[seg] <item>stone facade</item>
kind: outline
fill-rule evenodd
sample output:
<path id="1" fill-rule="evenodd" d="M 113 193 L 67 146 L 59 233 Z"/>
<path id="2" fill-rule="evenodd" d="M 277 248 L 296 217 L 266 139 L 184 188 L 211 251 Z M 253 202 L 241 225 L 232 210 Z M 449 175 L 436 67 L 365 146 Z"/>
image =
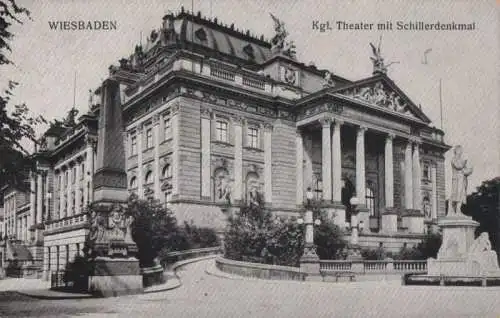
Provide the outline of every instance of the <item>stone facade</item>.
<path id="1" fill-rule="evenodd" d="M 355 195 L 361 202 L 359 218 L 365 224 L 360 236 L 360 244 L 370 246 L 386 242 L 394 249 L 406 243 L 414 244 L 437 219 L 445 214 L 444 153 L 450 148 L 443 141 L 444 132 L 433 127 L 427 117 L 385 73 L 377 72 L 364 79 L 352 81 L 297 61 L 294 55 L 273 47 L 271 43 L 209 20 L 183 12 L 164 16 L 164 24 L 143 47 L 137 46 L 134 53 L 110 68 L 110 75 L 120 82 L 124 129 L 125 157 L 128 189 L 143 197 L 148 190 L 174 212 L 180 222 L 193 220 L 197 224 L 222 229 L 229 210 L 251 201 L 259 192 L 268 207 L 276 214 L 296 215 L 301 212 L 306 192 L 310 188 L 339 226 L 350 226 L 351 207 L 349 201 Z M 86 219 L 85 206 L 93 200 L 93 181 L 96 149 L 97 117 L 102 103 L 92 97 L 89 112 L 75 125 L 44 134 L 46 146 L 38 152 L 41 173 L 31 179 L 34 189 L 30 203 L 30 225 L 43 224 L 45 240 L 45 269 L 47 273 L 62 268 L 83 245 Z M 44 201 L 48 207 L 44 218 L 37 212 Z"/>

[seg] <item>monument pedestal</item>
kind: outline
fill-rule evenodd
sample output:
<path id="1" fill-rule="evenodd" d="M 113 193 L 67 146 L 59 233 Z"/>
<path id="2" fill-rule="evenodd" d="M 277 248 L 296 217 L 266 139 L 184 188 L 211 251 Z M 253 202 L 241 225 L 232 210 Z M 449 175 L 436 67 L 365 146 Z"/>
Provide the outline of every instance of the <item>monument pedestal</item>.
<path id="1" fill-rule="evenodd" d="M 457 215 L 449 216 L 439 221 L 438 224 L 442 229 L 443 241 L 436 259 L 428 259 L 428 275 L 433 276 L 452 276 L 477 277 L 491 275 L 499 275 L 498 265 L 495 252 L 484 248 L 477 249 L 476 245 L 478 241 L 474 239 L 474 233 L 479 223 L 475 221 L 470 217 L 458 213 Z"/>
<path id="2" fill-rule="evenodd" d="M 143 291 L 143 287 L 142 276 L 140 272 L 139 262 L 135 257 L 127 258 L 96 257 L 93 262 L 93 266 L 92 273 L 89 277 L 89 292 L 96 296 L 105 297 L 109 297 L 142 293 Z"/>
<path id="3" fill-rule="evenodd" d="M 300 268 L 302 272 L 307 274 L 305 278 L 306 281 L 318 281 L 322 280 L 320 273 L 320 260 L 316 253 L 314 244 L 306 244 L 302 257 L 300 259 Z"/>

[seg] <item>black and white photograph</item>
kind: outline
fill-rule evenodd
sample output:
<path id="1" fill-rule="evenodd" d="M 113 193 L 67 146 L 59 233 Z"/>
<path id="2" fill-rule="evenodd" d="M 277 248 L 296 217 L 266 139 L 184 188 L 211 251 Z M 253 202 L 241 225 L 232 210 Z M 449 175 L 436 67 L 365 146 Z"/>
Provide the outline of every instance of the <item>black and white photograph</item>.
<path id="1" fill-rule="evenodd" d="M 499 1 L 315 0 L 126 0 L 0 0 L 0 317 L 494 317 L 500 317 L 500 208 Z"/>

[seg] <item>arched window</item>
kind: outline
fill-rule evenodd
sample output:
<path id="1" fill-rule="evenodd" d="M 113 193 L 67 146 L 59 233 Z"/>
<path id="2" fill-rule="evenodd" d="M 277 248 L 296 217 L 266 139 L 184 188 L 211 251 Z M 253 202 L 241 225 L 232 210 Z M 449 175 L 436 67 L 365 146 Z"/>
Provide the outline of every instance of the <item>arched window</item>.
<path id="1" fill-rule="evenodd" d="M 366 207 L 368 208 L 370 217 L 371 216 L 375 216 L 375 195 L 371 185 L 368 185 L 366 188 L 366 197 L 365 195 L 366 201 Z"/>
<path id="2" fill-rule="evenodd" d="M 145 184 L 149 184 L 153 182 L 153 175 L 151 170 L 147 172 L 145 176 Z"/>
<path id="3" fill-rule="evenodd" d="M 165 165 L 162 171 L 162 178 L 171 178 L 172 176 L 172 168 L 170 164 L 166 164 L 168 165 Z"/>
<path id="4" fill-rule="evenodd" d="M 137 188 L 137 179 L 134 175 L 130 180 L 129 185 L 130 188 L 132 189 Z"/>

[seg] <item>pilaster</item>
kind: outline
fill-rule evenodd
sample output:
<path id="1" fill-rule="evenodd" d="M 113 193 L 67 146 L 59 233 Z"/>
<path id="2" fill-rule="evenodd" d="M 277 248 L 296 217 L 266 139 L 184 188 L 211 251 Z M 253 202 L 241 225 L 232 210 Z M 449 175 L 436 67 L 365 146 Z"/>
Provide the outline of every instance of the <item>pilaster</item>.
<path id="1" fill-rule="evenodd" d="M 211 109 L 203 107 L 202 106 L 201 110 L 201 199 L 205 199 L 209 200 L 211 197 L 211 156 Z"/>
<path id="2" fill-rule="evenodd" d="M 35 175 L 32 171 L 30 174 L 30 222 L 30 226 L 34 226 L 36 222 L 36 179 Z"/>
<path id="3" fill-rule="evenodd" d="M 304 169 L 304 162 L 303 158 L 304 154 L 303 140 L 302 131 L 298 129 L 296 132 L 296 174 L 297 178 L 296 197 L 296 203 L 299 207 L 303 204 L 304 194 L 304 187 L 303 183 L 304 179 L 303 175 Z"/>
<path id="4" fill-rule="evenodd" d="M 180 159 L 179 138 L 180 128 L 179 122 L 180 112 L 180 107 L 178 103 L 172 105 L 171 109 L 172 139 L 172 146 L 173 150 L 172 157 L 172 196 L 177 196 L 180 194 L 179 179 L 179 173 L 180 167 L 179 163 Z"/>
<path id="5" fill-rule="evenodd" d="M 431 214 L 432 220 L 437 220 L 437 213 L 438 209 L 437 204 L 438 204 L 437 195 L 437 174 L 436 167 L 434 164 L 431 168 L 431 173 L 432 193 L 432 197 L 431 206 L 432 204 Z"/>
<path id="6" fill-rule="evenodd" d="M 143 198 L 144 196 L 144 189 L 143 184 L 144 186 L 143 165 L 143 129 L 144 131 L 143 123 L 139 123 L 136 129 L 137 147 L 137 159 L 138 157 L 137 164 L 137 172 L 138 190 L 138 194 L 139 198 Z"/>
<path id="7" fill-rule="evenodd" d="M 272 204 L 272 132 L 273 126 L 269 124 L 265 124 L 264 127 L 264 192 L 265 202 L 268 206 Z"/>
<path id="8" fill-rule="evenodd" d="M 36 224 L 38 224 L 42 223 L 43 203 L 43 176 L 42 171 L 39 171 L 37 175 L 37 193 L 36 197 L 37 201 L 36 214 Z"/>
<path id="9" fill-rule="evenodd" d="M 243 171 L 243 157 L 242 132 L 243 118 L 233 118 L 232 123 L 234 130 L 234 182 L 233 195 L 234 203 L 238 204 L 238 203 L 242 201 Z"/>
<path id="10" fill-rule="evenodd" d="M 154 184 L 154 197 L 157 199 L 161 198 L 160 179 L 161 175 L 159 155 L 160 153 L 159 149 L 160 139 L 160 116 L 161 115 L 157 114 L 153 116 L 153 126 L 154 132 L 153 130 L 154 146 Z"/>
<path id="11" fill-rule="evenodd" d="M 75 215 L 77 215 L 81 213 L 81 198 L 80 200 L 81 192 L 80 187 L 81 181 L 80 183 L 81 175 L 81 164 L 80 162 L 76 162 L 76 167 L 75 184 L 74 182 L 75 188 L 75 208 L 74 206 Z"/>

